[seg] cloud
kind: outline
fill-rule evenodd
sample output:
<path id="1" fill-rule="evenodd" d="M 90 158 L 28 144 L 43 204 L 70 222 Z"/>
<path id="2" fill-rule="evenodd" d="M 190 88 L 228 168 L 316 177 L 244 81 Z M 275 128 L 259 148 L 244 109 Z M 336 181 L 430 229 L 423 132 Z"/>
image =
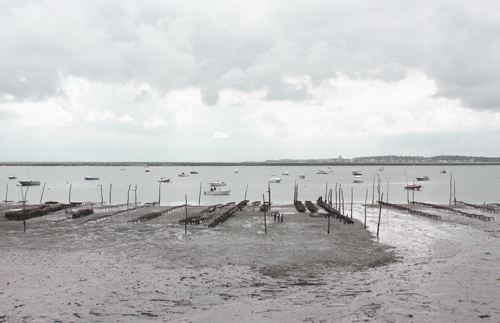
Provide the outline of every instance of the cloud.
<path id="1" fill-rule="evenodd" d="M 226 132 L 226 133 L 222 131 L 217 131 L 213 133 L 212 138 L 219 139 L 227 139 L 231 137 L 231 133 L 230 132 Z"/>

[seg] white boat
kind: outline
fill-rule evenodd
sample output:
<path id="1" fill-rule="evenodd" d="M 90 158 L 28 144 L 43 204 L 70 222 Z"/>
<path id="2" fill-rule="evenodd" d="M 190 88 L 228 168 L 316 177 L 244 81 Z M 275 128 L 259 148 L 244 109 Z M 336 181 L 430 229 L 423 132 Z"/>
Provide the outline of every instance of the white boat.
<path id="1" fill-rule="evenodd" d="M 91 176 L 85 176 L 84 179 L 87 180 L 99 180 L 99 177 Z"/>
<path id="2" fill-rule="evenodd" d="M 35 186 L 40 185 L 40 181 L 28 180 L 22 180 L 18 182 L 23 186 Z"/>
<path id="3" fill-rule="evenodd" d="M 361 176 L 362 174 L 362 172 L 360 171 L 354 171 L 353 170 L 352 175 L 357 176 Z"/>
<path id="4" fill-rule="evenodd" d="M 231 191 L 232 190 L 225 190 L 225 189 L 221 187 L 215 188 L 217 187 L 213 187 L 209 190 L 211 191 L 205 191 L 204 194 L 207 195 L 229 195 Z"/>
<path id="5" fill-rule="evenodd" d="M 305 179 L 305 174 L 301 173 L 300 175 L 299 173 L 299 179 Z"/>
<path id="6" fill-rule="evenodd" d="M 318 170 L 317 174 L 328 174 L 328 172 L 324 170 L 320 170 L 322 169 Z"/>
<path id="7" fill-rule="evenodd" d="M 188 174 L 183 172 L 177 175 L 180 177 L 187 177 L 190 175 Z"/>
<path id="8" fill-rule="evenodd" d="M 429 177 L 425 176 L 421 177 L 416 177 L 417 181 L 429 181 L 430 179 Z"/>
<path id="9" fill-rule="evenodd" d="M 235 169 L 234 172 L 237 173 L 240 171 L 237 169 Z"/>
<path id="10" fill-rule="evenodd" d="M 381 167 L 377 170 L 380 171 L 384 171 L 384 167 Z"/>
<path id="11" fill-rule="evenodd" d="M 158 182 L 162 182 L 169 183 L 171 182 L 171 179 L 169 178 L 161 177 L 158 181 Z"/>
<path id="12" fill-rule="evenodd" d="M 289 175 L 291 174 L 287 171 L 285 171 L 281 174 L 284 175 Z"/>
<path id="13" fill-rule="evenodd" d="M 363 183 L 363 179 L 358 175 L 357 177 L 356 175 L 353 181 L 353 183 Z"/>
<path id="14" fill-rule="evenodd" d="M 217 186 L 225 186 L 226 184 L 226 183 L 219 180 L 218 180 L 214 182 L 209 182 L 210 185 L 214 187 Z"/>
<path id="15" fill-rule="evenodd" d="M 271 183 L 279 183 L 281 182 L 281 178 L 275 177 L 271 177 L 268 181 Z"/>
<path id="16" fill-rule="evenodd" d="M 8 178 L 11 179 L 17 179 L 17 176 L 13 175 L 9 175 Z"/>

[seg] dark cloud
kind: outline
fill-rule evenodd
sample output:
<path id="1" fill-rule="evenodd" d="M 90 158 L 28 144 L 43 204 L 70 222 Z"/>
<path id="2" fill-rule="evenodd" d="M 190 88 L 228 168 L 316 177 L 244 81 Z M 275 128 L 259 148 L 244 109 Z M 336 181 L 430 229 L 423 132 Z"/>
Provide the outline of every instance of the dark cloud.
<path id="1" fill-rule="evenodd" d="M 151 1 L 129 2 L 75 1 L 55 1 L 5 1 L 0 6 L 0 60 L 0 95 L 11 95 L 17 100 L 30 99 L 39 100 L 47 97 L 61 95 L 61 83 L 66 77 L 77 76 L 96 82 L 147 84 L 162 93 L 179 88 L 200 87 L 203 101 L 208 105 L 217 104 L 220 90 L 230 87 L 245 91 L 268 89 L 267 99 L 301 101 L 309 97 L 307 89 L 293 87 L 282 80 L 291 77 L 300 78 L 306 76 L 316 85 L 327 79 L 343 74 L 355 79 L 362 78 L 395 82 L 405 77 L 409 69 L 421 69 L 437 83 L 439 96 L 460 100 L 466 107 L 484 109 L 500 109 L 500 98 L 496 93 L 500 83 L 499 21 L 500 4 L 489 1 L 460 2 L 438 1 L 403 2 L 341 1 L 242 2 L 226 3 L 200 1 L 180 2 L 163 2 Z"/>

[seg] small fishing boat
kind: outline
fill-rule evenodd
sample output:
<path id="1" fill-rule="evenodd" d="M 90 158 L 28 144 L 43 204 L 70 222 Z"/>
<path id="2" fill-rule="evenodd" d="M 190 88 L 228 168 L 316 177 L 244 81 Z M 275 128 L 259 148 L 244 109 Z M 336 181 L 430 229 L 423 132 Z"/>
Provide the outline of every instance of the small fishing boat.
<path id="1" fill-rule="evenodd" d="M 281 182 L 281 178 L 275 177 L 271 177 L 268 181 L 271 183 L 279 183 Z M 272 176 L 274 176 L 273 174 Z"/>
<path id="2" fill-rule="evenodd" d="M 236 169 L 235 168 L 234 173 L 239 173 L 239 171 L 240 170 Z"/>
<path id="3" fill-rule="evenodd" d="M 381 167 L 377 170 L 380 171 L 384 171 L 384 167 Z"/>
<path id="4" fill-rule="evenodd" d="M 182 172 L 183 173 L 179 173 L 178 176 L 181 177 L 188 177 L 189 175 L 189 174 Z"/>
<path id="5" fill-rule="evenodd" d="M 361 176 L 362 174 L 362 172 L 360 171 L 354 171 L 353 170 L 352 175 L 357 176 Z"/>
<path id="6" fill-rule="evenodd" d="M 417 177 L 415 178 L 419 181 L 429 181 L 430 179 L 429 177 L 425 176 L 421 177 Z"/>
<path id="7" fill-rule="evenodd" d="M 322 169 L 318 170 L 317 174 L 328 174 L 328 172 L 324 170 L 320 170 Z"/>
<path id="8" fill-rule="evenodd" d="M 446 173 L 446 171 L 444 168 L 440 173 L 444 173 L 442 174 Z"/>
<path id="9" fill-rule="evenodd" d="M 289 175 L 291 174 L 287 171 L 283 171 L 282 175 Z"/>
<path id="10" fill-rule="evenodd" d="M 22 180 L 18 182 L 23 186 L 36 186 L 40 185 L 40 181 L 30 180 Z"/>
<path id="11" fill-rule="evenodd" d="M 13 175 L 8 175 L 8 179 L 17 179 L 17 176 Z"/>
<path id="12" fill-rule="evenodd" d="M 363 183 L 363 178 L 362 180 L 361 176 L 357 175 L 356 177 L 355 175 L 355 179 L 354 177 L 353 183 Z"/>
<path id="13" fill-rule="evenodd" d="M 190 171 L 190 174 L 199 174 L 199 172 L 197 171 Z"/>
<path id="14" fill-rule="evenodd" d="M 414 183 L 412 184 L 406 185 L 404 188 L 408 190 L 420 190 L 422 186 Z"/>
<path id="15" fill-rule="evenodd" d="M 169 183 L 171 182 L 171 179 L 169 178 L 161 177 L 158 181 L 158 182 L 162 182 Z"/>
<path id="16" fill-rule="evenodd" d="M 211 187 L 210 191 L 205 191 L 204 194 L 207 195 L 229 195 L 231 191 L 232 190 L 225 190 L 225 189 L 221 187 L 215 188 L 217 187 Z"/>
<path id="17" fill-rule="evenodd" d="M 150 172 L 150 169 L 145 169 L 145 172 Z"/>
<path id="18" fill-rule="evenodd" d="M 301 173 L 300 175 L 299 173 L 299 179 L 305 179 L 305 174 Z"/>
<path id="19" fill-rule="evenodd" d="M 210 185 L 214 187 L 217 186 L 225 186 L 226 184 L 226 183 L 219 180 L 218 180 L 214 182 L 209 182 Z"/>
<path id="20" fill-rule="evenodd" d="M 85 176 L 84 179 L 87 180 L 99 180 L 99 177 L 89 176 Z"/>

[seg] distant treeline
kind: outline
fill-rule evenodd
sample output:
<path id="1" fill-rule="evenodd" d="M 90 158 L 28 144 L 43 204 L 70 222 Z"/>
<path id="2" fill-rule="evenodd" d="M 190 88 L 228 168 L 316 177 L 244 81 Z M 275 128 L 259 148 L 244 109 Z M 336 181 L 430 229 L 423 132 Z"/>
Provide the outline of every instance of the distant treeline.
<path id="1" fill-rule="evenodd" d="M 500 157 L 485 157 L 444 155 L 432 157 L 410 156 L 402 156 L 391 155 L 385 156 L 358 157 L 351 159 L 334 158 L 318 159 L 290 159 L 268 160 L 260 162 L 256 161 L 246 162 L 0 162 L 0 166 L 118 166 L 122 167 L 133 166 L 189 166 L 193 167 L 198 166 L 267 166 L 272 165 L 281 166 L 289 166 L 312 165 L 316 166 L 369 165 L 403 165 L 410 164 L 437 165 L 441 164 L 446 165 L 454 164 L 467 165 L 485 165 L 500 164 Z"/>

